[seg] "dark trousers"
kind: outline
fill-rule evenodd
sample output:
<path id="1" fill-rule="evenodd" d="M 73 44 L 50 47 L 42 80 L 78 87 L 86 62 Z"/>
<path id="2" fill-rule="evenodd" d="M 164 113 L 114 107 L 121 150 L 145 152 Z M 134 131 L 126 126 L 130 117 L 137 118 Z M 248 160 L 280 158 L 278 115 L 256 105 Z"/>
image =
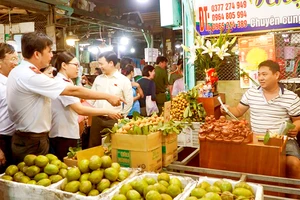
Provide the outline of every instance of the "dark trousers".
<path id="1" fill-rule="evenodd" d="M 146 117 L 147 117 L 146 107 L 141 107 L 140 110 L 141 111 L 140 115 Z"/>
<path id="2" fill-rule="evenodd" d="M 49 151 L 49 145 L 48 132 L 40 133 L 24 132 L 16 131 L 14 135 L 12 137 L 12 150 L 13 160 L 15 164 L 16 164 L 23 161 L 24 157 L 29 154 L 40 155 L 46 155 Z"/>
<path id="3" fill-rule="evenodd" d="M 66 157 L 69 150 L 69 147 L 77 147 L 77 144 L 78 140 L 76 139 L 72 139 L 60 137 L 56 137 L 54 138 L 50 138 L 50 147 L 54 154 L 62 161 L 63 161 L 63 158 Z"/>
<path id="4" fill-rule="evenodd" d="M 106 134 L 104 133 L 99 133 L 105 128 L 109 128 L 111 129 L 117 121 L 118 120 L 111 119 L 107 117 L 103 116 L 95 116 L 97 117 L 92 117 L 92 123 L 90 131 L 89 146 L 89 148 L 101 145 L 102 143 L 102 135 Z"/>
<path id="5" fill-rule="evenodd" d="M 4 173 L 6 168 L 10 165 L 13 164 L 12 155 L 11 146 L 11 142 L 12 136 L 0 135 L 0 148 L 4 154 L 6 159 L 6 163 L 4 165 L 0 165 L 0 174 Z"/>
<path id="6" fill-rule="evenodd" d="M 166 98 L 166 94 L 164 93 L 160 93 L 156 94 L 156 101 L 159 111 L 158 115 L 161 115 L 163 110 L 164 104 L 167 100 Z"/>

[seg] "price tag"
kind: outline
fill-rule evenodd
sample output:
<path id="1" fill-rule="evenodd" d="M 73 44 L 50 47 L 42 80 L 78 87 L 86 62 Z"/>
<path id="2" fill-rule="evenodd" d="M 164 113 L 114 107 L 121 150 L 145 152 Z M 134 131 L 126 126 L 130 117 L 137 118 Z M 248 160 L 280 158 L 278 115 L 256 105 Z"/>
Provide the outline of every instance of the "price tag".
<path id="1" fill-rule="evenodd" d="M 164 103 L 164 122 L 166 122 L 170 121 L 171 113 L 171 101 L 168 101 Z"/>

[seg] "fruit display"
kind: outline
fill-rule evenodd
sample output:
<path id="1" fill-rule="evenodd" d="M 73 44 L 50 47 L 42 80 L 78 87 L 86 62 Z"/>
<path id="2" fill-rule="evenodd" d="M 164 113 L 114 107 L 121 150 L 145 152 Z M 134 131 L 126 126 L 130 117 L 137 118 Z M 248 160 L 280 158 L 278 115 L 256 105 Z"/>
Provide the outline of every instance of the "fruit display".
<path id="1" fill-rule="evenodd" d="M 192 187 L 195 183 L 191 178 L 170 175 L 166 173 L 155 174 L 153 173 L 145 173 L 127 180 L 121 187 L 110 194 L 106 199 L 119 200 L 124 200 L 122 199 L 129 200 L 137 199 L 154 200 L 170 200 L 174 199 L 178 200 L 181 199 L 181 195 L 188 190 L 188 188 Z"/>
<path id="2" fill-rule="evenodd" d="M 196 185 L 196 187 L 191 188 L 187 193 L 182 196 L 182 199 L 187 200 L 206 200 L 210 199 L 219 200 L 249 200 L 262 199 L 263 193 L 262 186 L 255 184 L 248 183 L 243 181 L 235 181 L 223 179 L 218 179 L 214 178 L 202 177 Z"/>
<path id="3" fill-rule="evenodd" d="M 19 163 L 18 165 L 12 165 L 8 166 L 4 175 L 0 178 L 5 180 L 18 182 L 20 183 L 37 185 L 44 186 L 48 186 L 61 180 L 66 176 L 67 172 L 67 165 L 58 159 L 55 155 L 51 154 L 43 155 L 37 155 L 29 154 L 25 156 L 24 161 Z"/>
<path id="4" fill-rule="evenodd" d="M 80 160 L 78 163 L 78 167 L 69 168 L 66 174 L 66 178 L 57 188 L 67 192 L 75 193 L 80 195 L 87 196 L 97 196 L 100 194 L 105 192 L 130 176 L 132 170 L 128 169 L 121 168 L 119 164 L 112 162 L 111 157 L 106 155 L 101 157 L 97 155 L 93 155 L 89 160 L 87 159 Z"/>
<path id="5" fill-rule="evenodd" d="M 175 121 L 181 121 L 196 122 L 200 122 L 204 121 L 206 114 L 206 112 L 202 104 L 203 103 L 198 103 L 198 87 L 196 86 L 187 92 L 182 92 L 180 93 L 172 99 L 171 106 L 171 119 Z"/>
<path id="6" fill-rule="evenodd" d="M 163 117 L 159 117 L 155 114 L 150 117 L 136 117 L 132 119 L 127 119 L 127 118 L 119 120 L 114 126 L 111 130 L 105 130 L 110 132 L 111 133 L 123 134 L 142 135 L 147 135 L 154 132 L 160 131 L 164 134 L 162 135 L 167 135 L 170 133 L 174 133 L 179 134 L 182 130 L 184 128 L 192 125 L 188 123 L 184 123 L 176 121 L 171 120 L 167 122 L 164 122 L 164 118 Z"/>
<path id="7" fill-rule="evenodd" d="M 205 123 L 200 127 L 199 134 L 199 138 L 202 142 L 203 140 L 216 141 L 220 141 L 238 143 L 247 143 L 252 142 L 253 138 L 253 134 L 251 131 L 247 121 L 244 119 L 238 121 L 234 120 L 228 120 L 223 116 L 219 117 L 221 118 L 217 120 L 213 117 L 215 116 L 205 117 Z"/>

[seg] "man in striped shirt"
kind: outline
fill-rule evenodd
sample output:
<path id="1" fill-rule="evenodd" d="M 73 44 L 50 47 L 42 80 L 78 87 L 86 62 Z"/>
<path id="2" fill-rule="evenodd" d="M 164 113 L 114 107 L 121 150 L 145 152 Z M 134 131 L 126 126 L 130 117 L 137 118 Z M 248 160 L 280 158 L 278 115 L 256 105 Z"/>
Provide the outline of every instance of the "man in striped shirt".
<path id="1" fill-rule="evenodd" d="M 291 119 L 295 127 L 293 130 L 289 131 L 288 136 L 292 138 L 296 137 L 300 129 L 300 98 L 293 92 L 286 89 L 279 83 L 280 69 L 279 64 L 271 60 L 266 60 L 259 64 L 258 69 L 258 80 L 261 86 L 257 88 L 251 88 L 243 95 L 239 104 L 235 107 L 227 107 L 236 117 L 241 117 L 250 108 L 251 128 L 254 133 L 265 134 L 267 130 L 271 130 L 273 132 L 278 132 L 281 124 L 286 121 Z M 294 151 L 289 151 L 288 148 L 286 152 L 287 156 L 287 177 L 300 179 L 300 154 Z"/>

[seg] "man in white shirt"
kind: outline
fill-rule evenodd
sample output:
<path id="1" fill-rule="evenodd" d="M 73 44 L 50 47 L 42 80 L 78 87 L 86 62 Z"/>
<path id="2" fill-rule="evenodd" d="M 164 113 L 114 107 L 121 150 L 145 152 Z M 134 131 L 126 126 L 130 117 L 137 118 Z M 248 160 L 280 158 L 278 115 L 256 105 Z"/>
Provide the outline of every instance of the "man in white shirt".
<path id="1" fill-rule="evenodd" d="M 5 43 L 0 43 L 0 173 L 3 173 L 8 165 L 12 164 L 11 141 L 12 136 L 15 131 L 15 127 L 14 123 L 10 119 L 8 113 L 7 103 L 6 98 L 6 87 L 7 77 L 12 69 L 18 64 L 18 53 L 14 50 L 13 46 Z"/>
<path id="2" fill-rule="evenodd" d="M 49 144 L 48 133 L 51 127 L 51 103 L 50 99 L 55 99 L 60 95 L 74 96 L 85 99 L 105 99 L 117 107 L 124 100 L 119 97 L 113 95 L 97 92 L 81 87 L 63 84 L 59 81 L 49 78 L 39 70 L 48 66 L 53 55 L 51 49 L 53 43 L 49 37 L 42 33 L 37 33 L 33 32 L 24 34 L 21 39 L 23 60 L 20 65 L 19 65 L 12 70 L 8 77 L 7 84 L 7 98 L 8 110 L 10 118 L 16 125 L 16 131 L 12 138 L 12 152 L 15 163 L 22 161 L 27 154 L 46 155 L 49 150 Z"/>
<path id="3" fill-rule="evenodd" d="M 102 108 L 111 109 L 121 113 L 124 117 L 128 114 L 132 107 L 133 101 L 133 94 L 130 80 L 126 77 L 120 73 L 116 67 L 118 60 L 117 56 L 113 51 L 109 51 L 101 54 L 98 59 L 100 69 L 103 73 L 96 78 L 91 89 L 97 91 L 112 94 L 125 99 L 126 104 L 121 104 L 123 105 L 116 107 L 112 107 L 106 100 L 88 101 L 97 108 Z M 117 120 L 109 118 L 108 116 L 100 116 L 96 117 L 93 117 L 91 126 L 89 143 L 89 147 L 97 146 L 102 144 L 101 137 L 102 139 L 102 133 L 99 133 L 105 128 L 112 128 L 115 123 L 117 123 Z"/>

